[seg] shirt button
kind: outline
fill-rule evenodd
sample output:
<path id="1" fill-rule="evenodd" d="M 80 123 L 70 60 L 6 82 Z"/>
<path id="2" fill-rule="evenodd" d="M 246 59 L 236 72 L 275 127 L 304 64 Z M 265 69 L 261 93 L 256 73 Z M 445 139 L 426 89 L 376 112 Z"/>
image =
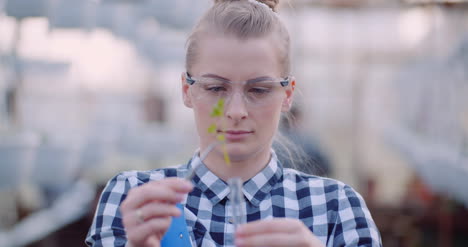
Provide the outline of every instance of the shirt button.
<path id="1" fill-rule="evenodd" d="M 228 222 L 232 224 L 234 221 L 232 217 L 228 219 Z"/>
<path id="2" fill-rule="evenodd" d="M 182 240 L 183 237 L 183 234 L 181 232 L 179 236 Z"/>

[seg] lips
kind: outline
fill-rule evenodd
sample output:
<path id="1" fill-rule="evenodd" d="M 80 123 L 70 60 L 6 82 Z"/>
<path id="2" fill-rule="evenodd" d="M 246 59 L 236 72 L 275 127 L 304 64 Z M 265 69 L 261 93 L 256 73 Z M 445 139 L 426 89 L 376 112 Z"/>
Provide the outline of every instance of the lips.
<path id="1" fill-rule="evenodd" d="M 245 134 L 254 132 L 252 131 L 236 130 L 235 130 L 228 130 L 223 132 L 227 134 L 234 134 L 232 135 L 240 134 Z"/>
<path id="2" fill-rule="evenodd" d="M 223 133 L 228 141 L 239 141 L 244 139 L 248 137 L 255 132 L 252 131 L 242 130 L 228 130 L 224 131 L 217 131 Z"/>

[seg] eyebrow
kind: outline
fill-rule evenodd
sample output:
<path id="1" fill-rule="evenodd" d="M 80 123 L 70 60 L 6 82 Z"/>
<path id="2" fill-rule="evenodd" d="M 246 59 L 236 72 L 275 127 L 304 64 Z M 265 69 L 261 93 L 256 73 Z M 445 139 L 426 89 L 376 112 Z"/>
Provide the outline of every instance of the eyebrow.
<path id="1" fill-rule="evenodd" d="M 226 78 L 222 77 L 215 74 L 207 73 L 209 74 L 203 74 L 202 77 L 217 79 L 227 82 L 231 82 Z"/>
<path id="2" fill-rule="evenodd" d="M 269 80 L 274 80 L 274 78 L 267 76 L 262 76 L 260 77 L 259 77 L 247 80 L 246 83 L 254 83 Z M 228 83 L 232 82 L 228 79 L 218 75 L 209 73 L 207 74 L 202 75 L 202 77 L 212 78 L 214 79 L 218 79 L 223 81 L 227 83 Z"/>

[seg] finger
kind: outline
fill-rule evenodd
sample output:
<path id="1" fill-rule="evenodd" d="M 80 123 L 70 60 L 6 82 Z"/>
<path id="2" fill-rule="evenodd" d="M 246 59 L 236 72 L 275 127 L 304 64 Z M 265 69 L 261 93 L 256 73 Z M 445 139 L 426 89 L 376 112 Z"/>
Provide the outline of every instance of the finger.
<path id="1" fill-rule="evenodd" d="M 141 207 L 140 209 L 142 213 L 142 217 L 144 221 L 146 221 L 153 218 L 170 216 L 179 217 L 181 214 L 181 210 L 172 204 L 164 203 L 148 203 Z"/>
<path id="2" fill-rule="evenodd" d="M 260 247 L 267 246 L 271 247 L 278 246 L 296 246 L 295 241 L 297 240 L 293 239 L 290 239 L 289 234 L 281 234 L 275 233 L 277 234 L 267 234 L 255 235 L 251 235 L 244 237 L 236 237 L 235 241 L 235 245 L 238 247 L 256 247 L 256 246 Z"/>
<path id="3" fill-rule="evenodd" d="M 281 247 L 288 246 L 303 247 L 307 246 L 322 247 L 323 245 L 319 240 L 315 241 L 316 240 L 310 238 L 307 234 L 300 234 L 299 232 L 295 234 L 285 233 L 277 233 L 257 235 L 249 235 L 248 237 L 240 238 L 235 238 L 235 243 L 237 247 L 262 247 L 266 246 L 271 247 Z"/>
<path id="4" fill-rule="evenodd" d="M 147 246 L 150 247 L 160 247 L 160 242 L 156 236 L 152 236 L 148 238 L 146 242 L 145 247 Z"/>
<path id="5" fill-rule="evenodd" d="M 247 235 L 256 235 L 270 233 L 293 233 L 299 230 L 303 224 L 302 222 L 296 219 L 282 218 L 276 218 L 272 219 L 255 221 L 244 224 L 239 227 L 236 233 L 238 235 L 244 236 Z"/>
<path id="6" fill-rule="evenodd" d="M 148 184 L 158 184 L 163 183 L 167 186 L 173 189 L 174 191 L 182 193 L 186 193 L 190 192 L 193 188 L 193 184 L 185 179 L 175 177 L 171 177 L 163 180 L 151 182 Z"/>
<path id="7" fill-rule="evenodd" d="M 324 243 L 317 238 L 313 233 L 309 232 L 304 232 L 302 233 L 298 232 L 298 234 L 282 233 L 283 234 L 274 233 L 276 234 L 252 235 L 245 238 L 236 238 L 235 241 L 236 247 L 254 247 L 261 246 L 278 247 L 291 246 L 300 247 L 304 246 L 311 247 L 325 247 Z"/>
<path id="8" fill-rule="evenodd" d="M 169 179 L 165 179 L 160 181 L 156 181 L 148 183 L 139 187 L 134 188 L 130 190 L 127 197 L 121 206 L 123 211 L 136 209 L 142 205 L 147 202 L 154 201 L 166 201 L 174 204 L 182 201 L 185 195 L 192 190 L 193 186 L 191 183 L 183 179 L 175 178 L 171 178 Z"/>
<path id="9" fill-rule="evenodd" d="M 171 217 L 165 217 L 161 218 L 154 218 L 143 223 L 126 230 L 128 239 L 133 246 L 140 246 L 148 242 L 149 238 L 153 236 L 163 236 L 169 227 L 171 223 Z M 160 241 L 160 239 L 157 240 Z"/>
<path id="10" fill-rule="evenodd" d="M 126 228 L 133 226 L 138 225 L 153 218 L 164 217 L 172 216 L 177 217 L 181 215 L 181 211 L 177 207 L 172 204 L 164 203 L 152 202 L 154 203 L 147 203 L 142 207 L 138 209 L 131 211 L 123 213 L 123 220 L 122 218 L 123 223 Z"/>

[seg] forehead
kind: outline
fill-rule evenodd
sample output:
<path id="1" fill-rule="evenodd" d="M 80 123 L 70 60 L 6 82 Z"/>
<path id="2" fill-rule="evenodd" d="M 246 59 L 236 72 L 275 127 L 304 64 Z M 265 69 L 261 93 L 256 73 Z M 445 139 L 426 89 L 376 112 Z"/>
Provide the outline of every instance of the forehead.
<path id="1" fill-rule="evenodd" d="M 266 76 L 279 77 L 281 73 L 278 50 L 274 44 L 274 39 L 269 37 L 255 38 L 251 38 L 243 40 L 234 37 L 218 35 L 210 35 L 199 41 L 196 61 L 193 65 L 193 74 L 200 75 L 204 73 L 213 73 L 227 78 L 231 80 L 244 80 L 260 76 Z"/>

